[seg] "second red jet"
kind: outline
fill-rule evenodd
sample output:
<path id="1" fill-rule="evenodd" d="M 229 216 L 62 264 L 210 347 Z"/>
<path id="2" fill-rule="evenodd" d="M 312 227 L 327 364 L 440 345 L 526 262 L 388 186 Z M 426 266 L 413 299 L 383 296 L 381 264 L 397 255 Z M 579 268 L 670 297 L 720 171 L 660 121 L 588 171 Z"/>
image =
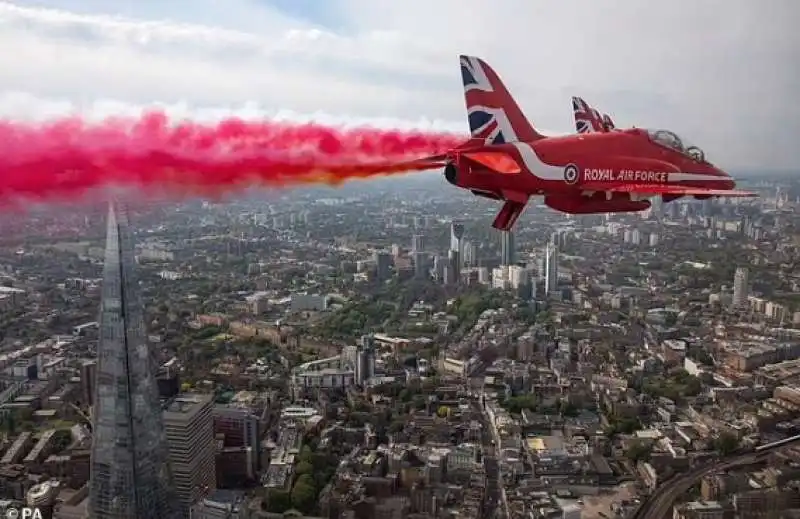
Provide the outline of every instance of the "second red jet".
<path id="1" fill-rule="evenodd" d="M 493 69 L 480 58 L 460 55 L 461 71 L 471 136 L 469 141 L 443 155 L 421 159 L 432 167 L 444 166 L 444 175 L 448 182 L 480 196 L 505 201 L 492 226 L 502 231 L 511 229 L 533 196 L 543 196 L 546 205 L 561 212 L 576 214 L 643 211 L 651 206 L 650 198 L 660 196 L 667 202 L 686 196 L 702 199 L 713 197 L 750 197 L 756 194 L 734 190 L 736 184 L 729 175 L 706 160 L 703 151 L 686 143 L 674 133 L 666 130 L 615 129 L 610 118 L 601 116 L 595 131 L 563 136 L 545 137 L 532 126 Z"/>

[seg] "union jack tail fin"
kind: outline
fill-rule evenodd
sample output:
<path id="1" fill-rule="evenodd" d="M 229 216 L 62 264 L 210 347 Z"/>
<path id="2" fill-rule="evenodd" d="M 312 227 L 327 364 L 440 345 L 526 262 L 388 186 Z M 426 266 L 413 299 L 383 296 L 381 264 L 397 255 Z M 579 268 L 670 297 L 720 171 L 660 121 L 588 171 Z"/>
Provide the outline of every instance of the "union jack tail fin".
<path id="1" fill-rule="evenodd" d="M 614 123 L 608 114 L 601 114 L 580 97 L 573 97 L 572 100 L 575 124 L 577 133 L 608 132 L 616 128 Z"/>
<path id="2" fill-rule="evenodd" d="M 609 131 L 615 129 L 615 125 L 613 121 L 608 114 L 604 114 L 602 118 L 602 120 L 605 131 Z"/>
<path id="3" fill-rule="evenodd" d="M 603 118 L 596 109 L 592 108 L 586 101 L 579 97 L 573 97 L 572 100 L 575 124 L 577 133 L 584 133 L 601 132 L 605 131 L 603 123 Z"/>
<path id="4" fill-rule="evenodd" d="M 460 60 L 461 73 L 471 135 L 474 140 L 481 139 L 487 146 L 514 142 L 531 142 L 544 138 L 530 123 L 493 69 L 484 61 L 476 57 L 461 55 Z"/>

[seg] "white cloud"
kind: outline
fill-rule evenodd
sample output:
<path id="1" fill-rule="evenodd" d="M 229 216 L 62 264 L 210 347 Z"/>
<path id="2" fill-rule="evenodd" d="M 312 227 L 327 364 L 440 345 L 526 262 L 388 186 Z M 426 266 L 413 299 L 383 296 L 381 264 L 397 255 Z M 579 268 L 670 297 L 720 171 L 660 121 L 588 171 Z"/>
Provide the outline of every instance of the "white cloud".
<path id="1" fill-rule="evenodd" d="M 621 125 L 662 126 L 684 133 L 723 166 L 735 168 L 794 168 L 795 143 L 800 135 L 800 107 L 795 98 L 800 86 L 800 38 L 791 26 L 800 9 L 794 0 L 772 0 L 766 4 L 747 0 L 675 0 L 668 2 L 565 0 L 561 2 L 512 0 L 496 3 L 473 0 L 378 2 L 363 0 L 328 0 L 321 14 L 334 23 L 334 30 L 277 10 L 264 0 L 174 0 L 168 3 L 148 0 L 122 5 L 126 17 L 97 14 L 115 3 L 92 0 L 42 0 L 33 8 L 0 2 L 0 113 L 10 117 L 42 117 L 75 110 L 98 116 L 108 113 L 136 113 L 142 105 L 165 104 L 175 114 L 217 118 L 229 111 L 243 117 L 304 114 L 327 121 L 367 122 L 459 130 L 465 128 L 462 97 L 456 58 L 459 53 L 475 53 L 493 63 L 536 126 L 571 131 L 570 95 L 580 95 L 612 114 Z"/>

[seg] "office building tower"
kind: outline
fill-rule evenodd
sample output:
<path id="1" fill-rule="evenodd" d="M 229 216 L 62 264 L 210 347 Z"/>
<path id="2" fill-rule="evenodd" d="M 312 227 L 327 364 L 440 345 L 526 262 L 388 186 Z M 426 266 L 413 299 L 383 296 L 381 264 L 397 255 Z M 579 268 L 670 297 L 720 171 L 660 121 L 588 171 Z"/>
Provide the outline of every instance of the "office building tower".
<path id="1" fill-rule="evenodd" d="M 557 289 L 558 279 L 558 248 L 551 243 L 548 243 L 545 254 L 545 292 L 549 295 L 555 293 Z"/>
<path id="2" fill-rule="evenodd" d="M 412 255 L 412 259 L 414 270 L 414 277 L 418 279 L 425 279 L 427 276 L 429 265 L 428 256 L 421 252 L 414 252 Z"/>
<path id="3" fill-rule="evenodd" d="M 460 255 L 459 251 L 455 250 L 450 250 L 448 253 L 447 269 L 450 273 L 450 278 L 449 283 L 459 283 L 461 274 L 461 262 Z"/>
<path id="4" fill-rule="evenodd" d="M 551 234 L 550 242 L 561 250 L 567 247 L 569 243 L 570 239 L 570 231 L 562 229 Z"/>
<path id="5" fill-rule="evenodd" d="M 667 204 L 667 208 L 668 218 L 672 220 L 679 220 L 682 215 L 682 204 L 676 201 Z"/>
<path id="6" fill-rule="evenodd" d="M 663 200 L 662 196 L 656 196 L 651 199 L 651 216 L 657 219 L 661 218 L 663 214 Z"/>
<path id="7" fill-rule="evenodd" d="M 454 275 L 452 267 L 448 264 L 444 264 L 442 272 L 441 282 L 445 285 L 450 285 L 454 284 Z"/>
<path id="8" fill-rule="evenodd" d="M 375 349 L 374 338 L 368 334 L 361 337 L 361 342 L 358 346 L 356 356 L 355 383 L 360 386 L 375 375 Z"/>
<path id="9" fill-rule="evenodd" d="M 477 265 L 476 251 L 476 247 L 473 243 L 468 241 L 464 241 L 463 246 L 463 255 L 461 259 L 462 266 L 468 266 L 473 267 Z"/>
<path id="10" fill-rule="evenodd" d="M 215 405 L 212 410 L 215 435 L 222 435 L 224 447 L 238 447 L 251 448 L 253 453 L 253 470 L 257 470 L 259 464 L 260 438 L 258 417 L 247 408 L 223 405 Z"/>
<path id="11" fill-rule="evenodd" d="M 714 207 L 713 199 L 709 198 L 701 201 L 701 210 L 702 216 L 708 217 L 712 216 Z"/>
<path id="12" fill-rule="evenodd" d="M 158 368 L 156 379 L 160 399 L 169 399 L 175 397 L 180 391 L 180 384 L 179 368 L 173 360 Z"/>
<path id="13" fill-rule="evenodd" d="M 501 231 L 501 265 L 512 265 L 516 263 L 516 256 L 514 234 L 511 230 L 506 231 Z"/>
<path id="14" fill-rule="evenodd" d="M 169 458 L 177 500 L 177 509 L 173 517 L 180 518 L 188 518 L 191 505 L 201 500 L 216 488 L 215 456 L 216 452 L 212 407 L 212 395 L 200 394 L 182 394 L 172 400 L 164 411 L 163 418 L 169 450 Z"/>
<path id="15" fill-rule="evenodd" d="M 411 249 L 412 255 L 415 253 L 420 253 L 425 251 L 424 235 L 416 234 L 412 236 Z"/>
<path id="16" fill-rule="evenodd" d="M 628 244 L 635 245 L 639 245 L 641 241 L 641 235 L 638 229 L 626 229 L 623 234 L 623 241 Z"/>
<path id="17" fill-rule="evenodd" d="M 732 304 L 736 307 L 742 307 L 746 305 L 748 301 L 749 291 L 749 273 L 747 268 L 740 267 L 735 270 L 733 285 L 733 291 Z"/>
<path id="18" fill-rule="evenodd" d="M 531 271 L 528 270 L 521 266 L 514 265 L 509 267 L 508 268 L 508 281 L 510 286 L 523 300 L 527 300 L 531 299 L 532 290 Z"/>
<path id="19" fill-rule="evenodd" d="M 168 462 L 168 450 L 155 378 L 157 365 L 153 351 L 147 343 L 138 283 L 133 273 L 134 257 L 133 245 L 125 210 L 112 205 L 109 210 L 100 319 L 100 336 L 98 345 L 93 414 L 93 437 L 91 457 L 89 491 L 89 516 L 93 519 L 173 519 L 172 483 Z"/>
<path id="20" fill-rule="evenodd" d="M 83 402 L 88 407 L 94 406 L 95 386 L 96 388 L 97 363 L 93 360 L 88 360 L 83 362 L 82 362 L 80 370 L 81 396 Z"/>
<path id="21" fill-rule="evenodd" d="M 447 260 L 441 256 L 436 255 L 433 259 L 432 275 L 435 281 L 442 282 L 444 279 L 446 267 Z"/>
<path id="22" fill-rule="evenodd" d="M 373 259 L 375 263 L 377 280 L 381 282 L 387 280 L 391 276 L 392 256 L 391 254 L 385 251 L 376 251 L 373 256 Z"/>
<path id="23" fill-rule="evenodd" d="M 459 252 L 459 257 L 463 257 L 463 239 L 465 230 L 463 223 L 453 222 L 451 224 L 451 243 L 450 250 L 453 250 Z"/>

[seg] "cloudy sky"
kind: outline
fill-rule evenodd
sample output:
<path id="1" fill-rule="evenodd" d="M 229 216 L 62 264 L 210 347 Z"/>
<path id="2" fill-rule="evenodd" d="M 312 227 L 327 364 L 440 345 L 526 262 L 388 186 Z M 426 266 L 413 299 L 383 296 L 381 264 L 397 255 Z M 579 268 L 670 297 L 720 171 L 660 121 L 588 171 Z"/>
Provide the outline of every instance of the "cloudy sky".
<path id="1" fill-rule="evenodd" d="M 209 117 L 274 115 L 340 121 L 467 130 L 457 57 L 461 53 L 480 55 L 495 67 L 536 127 L 553 132 L 572 132 L 571 95 L 579 95 L 613 116 L 619 126 L 668 127 L 706 150 L 710 160 L 733 171 L 798 169 L 797 143 L 800 138 L 800 35 L 794 28 L 800 12 L 798 0 L 671 0 L 666 2 L 634 0 L 384 0 L 27 0 L 0 4 L 0 115 L 17 118 L 50 117 L 77 109 L 97 117 L 111 113 L 135 113 L 145 105 L 164 105 L 179 116 Z"/>

